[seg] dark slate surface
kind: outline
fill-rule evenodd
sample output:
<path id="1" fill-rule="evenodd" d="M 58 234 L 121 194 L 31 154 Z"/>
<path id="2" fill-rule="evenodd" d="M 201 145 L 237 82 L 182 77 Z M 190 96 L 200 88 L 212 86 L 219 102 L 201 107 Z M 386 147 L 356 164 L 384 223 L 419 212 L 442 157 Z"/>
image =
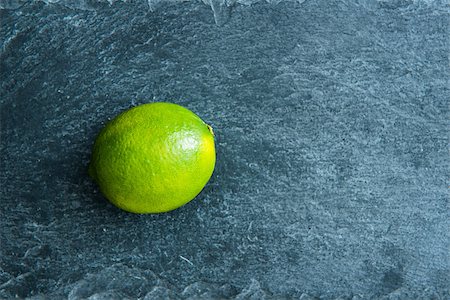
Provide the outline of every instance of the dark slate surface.
<path id="1" fill-rule="evenodd" d="M 331 1 L 327 0 L 223 5 L 214 2 L 217 26 L 211 8 L 202 2 L 160 3 L 150 12 L 146 1 L 103 2 L 73 0 L 54 4 L 2 1 L 1 20 L 1 113 L 0 298 L 140 299 L 292 299 L 449 299 L 449 159 L 448 152 L 449 58 L 449 10 L 448 1 Z M 171 213 L 156 215 L 133 215 L 114 208 L 101 195 L 86 174 L 93 139 L 105 122 L 127 108 L 151 101 L 169 101 L 186 106 L 213 125 L 217 136 L 217 165 L 212 180 L 194 201 Z"/>

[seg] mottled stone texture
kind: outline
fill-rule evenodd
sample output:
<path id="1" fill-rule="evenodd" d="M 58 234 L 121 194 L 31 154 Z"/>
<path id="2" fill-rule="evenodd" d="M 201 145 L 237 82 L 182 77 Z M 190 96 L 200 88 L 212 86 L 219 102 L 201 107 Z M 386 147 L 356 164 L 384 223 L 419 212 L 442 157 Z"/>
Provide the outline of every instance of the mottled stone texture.
<path id="1" fill-rule="evenodd" d="M 200 2 L 161 3 L 151 12 L 146 1 L 107 2 L 75 1 L 56 3 L 3 1 L 1 13 L 1 113 L 0 298 L 78 299 L 449 299 L 449 152 L 449 4 L 445 1 L 379 1 L 313 0 L 296 2 L 237 4 L 229 7 L 229 17 L 222 26 L 216 25 L 211 7 Z M 175 211 L 159 215 L 134 215 L 117 210 L 104 199 L 85 172 L 94 138 L 106 121 L 127 108 L 152 101 L 168 101 L 184 105 L 213 125 L 217 138 L 217 166 L 211 181 L 194 201 Z"/>

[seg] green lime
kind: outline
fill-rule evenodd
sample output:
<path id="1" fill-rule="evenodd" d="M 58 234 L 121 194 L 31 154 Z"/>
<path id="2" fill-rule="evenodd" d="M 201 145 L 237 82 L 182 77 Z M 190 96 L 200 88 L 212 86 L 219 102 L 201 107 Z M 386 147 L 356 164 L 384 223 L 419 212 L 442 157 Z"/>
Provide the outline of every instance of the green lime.
<path id="1" fill-rule="evenodd" d="M 195 198 L 207 183 L 213 172 L 215 164 L 215 156 L 214 135 L 211 127 L 203 122 L 197 115 L 185 108 L 175 104 L 159 102 L 137 106 L 122 113 L 108 123 L 100 132 L 94 143 L 92 157 L 89 167 L 89 173 L 99 186 L 101 191 L 111 203 L 126 211 L 136 213 L 158 213 L 165 212 L 178 208 Z"/>

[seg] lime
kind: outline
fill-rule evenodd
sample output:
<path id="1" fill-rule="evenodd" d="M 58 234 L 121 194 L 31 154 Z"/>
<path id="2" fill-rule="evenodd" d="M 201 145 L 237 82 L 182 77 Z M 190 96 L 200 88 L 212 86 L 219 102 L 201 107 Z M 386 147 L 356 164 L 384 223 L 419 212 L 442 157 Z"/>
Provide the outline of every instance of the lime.
<path id="1" fill-rule="evenodd" d="M 89 167 L 89 173 L 99 186 L 101 191 L 109 201 L 118 207 L 126 211 L 136 213 L 158 213 L 165 212 L 178 208 L 195 198 L 207 183 L 213 173 L 215 162 L 215 156 L 214 135 L 211 127 L 203 122 L 196 114 L 181 106 L 172 103 L 158 102 L 138 106 L 125 111 L 112 120 L 101 130 L 94 143 L 91 161 Z"/>

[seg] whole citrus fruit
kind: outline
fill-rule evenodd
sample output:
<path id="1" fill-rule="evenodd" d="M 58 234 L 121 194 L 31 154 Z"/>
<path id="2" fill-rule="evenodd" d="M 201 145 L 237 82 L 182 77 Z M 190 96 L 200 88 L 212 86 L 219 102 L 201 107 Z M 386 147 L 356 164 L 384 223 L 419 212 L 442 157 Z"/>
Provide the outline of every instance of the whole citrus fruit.
<path id="1" fill-rule="evenodd" d="M 137 106 L 122 113 L 107 124 L 100 132 L 94 143 L 92 157 L 89 167 L 89 173 L 99 186 L 101 191 L 111 203 L 124 210 L 135 213 L 157 213 L 169 211 L 178 208 L 193 199 L 204 187 L 212 175 L 215 163 L 215 153 L 214 138 L 212 128 L 203 122 L 196 114 L 185 108 L 175 104 L 159 102 Z"/>

